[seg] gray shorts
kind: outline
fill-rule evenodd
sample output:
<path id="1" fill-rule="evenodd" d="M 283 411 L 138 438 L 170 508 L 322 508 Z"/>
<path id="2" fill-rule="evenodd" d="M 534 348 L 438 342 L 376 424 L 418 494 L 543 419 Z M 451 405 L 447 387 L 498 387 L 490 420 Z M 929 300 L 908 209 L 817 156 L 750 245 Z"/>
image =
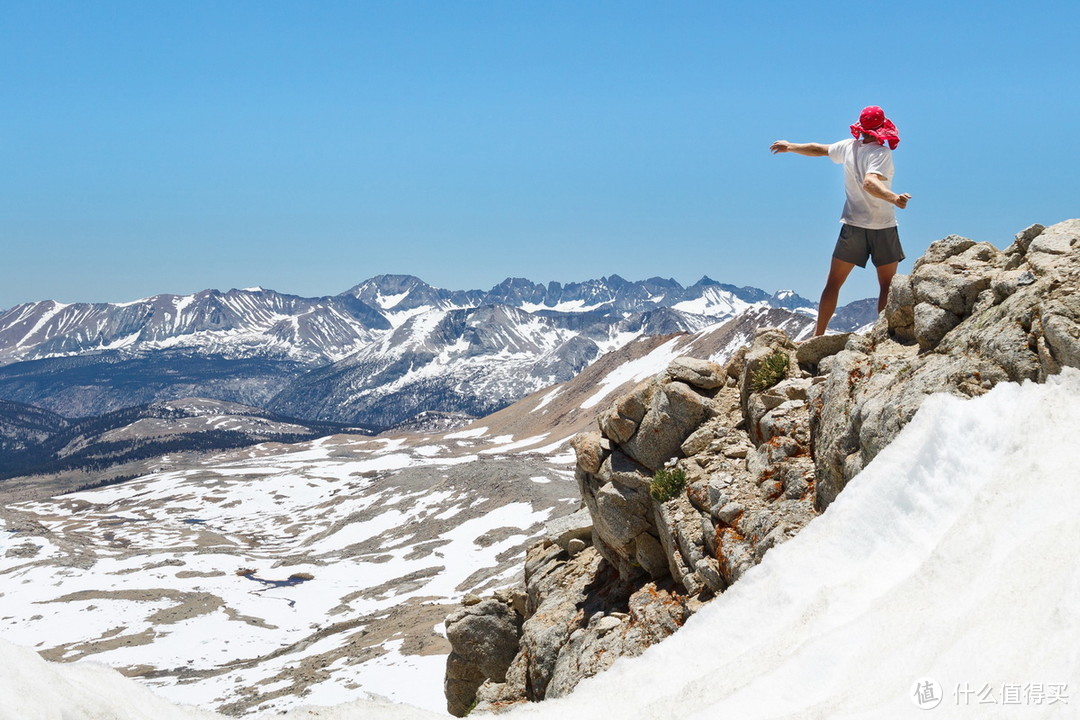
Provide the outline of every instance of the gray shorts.
<path id="1" fill-rule="evenodd" d="M 880 229 L 866 229 L 843 224 L 833 254 L 834 258 L 866 268 L 867 258 L 872 258 L 874 266 L 878 267 L 903 260 L 905 256 L 900 243 L 898 232 L 896 226 Z"/>

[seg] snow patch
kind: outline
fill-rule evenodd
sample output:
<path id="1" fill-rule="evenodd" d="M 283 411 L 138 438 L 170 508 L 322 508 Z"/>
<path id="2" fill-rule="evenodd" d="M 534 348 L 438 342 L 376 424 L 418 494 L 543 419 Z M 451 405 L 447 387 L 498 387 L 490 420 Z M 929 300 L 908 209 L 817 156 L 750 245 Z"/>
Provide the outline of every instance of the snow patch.
<path id="1" fill-rule="evenodd" d="M 534 412 L 539 410 L 550 404 L 553 399 L 560 394 L 564 387 L 558 386 L 544 395 L 538 404 L 533 409 Z"/>
<path id="2" fill-rule="evenodd" d="M 544 440 L 550 433 L 544 433 L 539 435 L 527 438 L 514 442 L 508 442 L 512 437 L 511 435 L 501 436 L 493 441 L 501 445 L 498 447 L 490 448 L 480 451 L 480 454 L 507 454 L 513 451 L 532 446 Z"/>
<path id="3" fill-rule="evenodd" d="M 487 427 L 479 427 L 456 432 L 445 435 L 443 439 L 472 439 L 480 437 L 486 434 L 488 431 Z"/>
<path id="4" fill-rule="evenodd" d="M 679 356 L 680 338 L 673 338 L 642 357 L 621 365 L 600 381 L 598 390 L 581 404 L 580 409 L 585 410 L 593 408 L 606 398 L 613 390 L 631 382 L 637 382 L 653 376 L 664 370 L 673 359 Z"/>

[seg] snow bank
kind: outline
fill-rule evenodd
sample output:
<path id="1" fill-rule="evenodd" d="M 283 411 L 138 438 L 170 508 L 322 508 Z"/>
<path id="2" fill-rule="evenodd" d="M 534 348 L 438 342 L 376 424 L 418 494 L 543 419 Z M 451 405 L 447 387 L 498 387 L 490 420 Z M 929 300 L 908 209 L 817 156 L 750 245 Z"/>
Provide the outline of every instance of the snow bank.
<path id="1" fill-rule="evenodd" d="M 774 550 L 730 590 L 689 621 L 683 630 L 638 658 L 621 660 L 608 672 L 582 683 L 572 697 L 516 708 L 509 717 L 745 718 L 1074 717 L 1080 656 L 1080 570 L 1074 556 L 1080 544 L 1080 456 L 1075 439 L 1080 433 L 1080 372 L 1070 371 L 1041 385 L 1001 385 L 983 397 L 968 401 L 932 396 L 895 441 L 858 476 L 823 515 L 792 540 Z M 47 664 L 29 651 L 0 642 L 0 718 L 205 718 L 211 714 L 163 705 L 142 688 L 109 670 L 80 663 L 70 666 Z M 308 714 L 296 710 L 284 718 L 411 720 L 436 716 L 410 708 L 361 702 Z M 917 689 L 936 691 L 937 711 L 922 716 Z"/>
<path id="2" fill-rule="evenodd" d="M 45 662 L 34 651 L 0 640 L 0 720 L 225 720 L 226 716 L 192 707 L 176 705 L 156 695 L 149 689 L 103 665 L 87 662 L 64 664 Z M 397 720 L 426 720 L 443 716 L 416 708 L 373 699 L 355 701 L 329 708 L 321 707 L 301 708 L 285 714 L 271 716 L 282 720 L 352 720 L 382 718 Z"/>
<path id="3" fill-rule="evenodd" d="M 150 690 L 104 666 L 92 663 L 57 664 L 44 662 L 34 651 L 0 640 L 0 717 L 4 720 L 143 720 L 197 720 L 222 717 L 196 708 L 175 705 L 153 694 Z"/>

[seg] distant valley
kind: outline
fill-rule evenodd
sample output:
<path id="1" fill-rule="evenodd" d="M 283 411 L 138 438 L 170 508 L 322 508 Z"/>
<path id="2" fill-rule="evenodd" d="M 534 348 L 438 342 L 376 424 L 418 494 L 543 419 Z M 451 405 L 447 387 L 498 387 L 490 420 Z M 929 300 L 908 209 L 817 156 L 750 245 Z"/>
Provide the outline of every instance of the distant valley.
<path id="1" fill-rule="evenodd" d="M 8 401 L 0 401 L 0 497 L 5 501 L 46 497 L 68 491 L 105 486 L 172 466 L 183 466 L 212 451 L 246 447 L 265 442 L 293 443 L 336 434 L 371 435 L 368 428 L 323 422 L 310 422 L 282 417 L 259 408 L 203 398 L 187 398 L 116 410 L 98 417 L 70 420 L 44 410 Z M 21 481 L 6 483 L 2 481 L 21 477 Z"/>

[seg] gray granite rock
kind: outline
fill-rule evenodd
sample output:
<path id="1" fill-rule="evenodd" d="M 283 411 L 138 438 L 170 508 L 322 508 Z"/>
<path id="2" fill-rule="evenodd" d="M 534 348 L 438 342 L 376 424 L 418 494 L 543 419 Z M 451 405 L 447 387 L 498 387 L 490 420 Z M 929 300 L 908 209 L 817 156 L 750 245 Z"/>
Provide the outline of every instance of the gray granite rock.
<path id="1" fill-rule="evenodd" d="M 911 276 L 898 274 L 893 277 L 890 286 L 890 290 L 884 314 L 887 324 L 888 331 L 898 340 L 902 342 L 915 342 L 914 317 L 914 310 L 915 302 Z"/>
<path id="2" fill-rule="evenodd" d="M 960 254 L 969 248 L 975 245 L 975 241 L 958 235 L 950 235 L 932 243 L 922 257 L 916 260 L 913 270 L 918 271 L 923 265 L 932 264 L 940 264 L 952 257 Z"/>
<path id="3" fill-rule="evenodd" d="M 545 526 L 545 536 L 564 550 L 569 550 L 569 543 L 575 540 L 582 541 L 590 541 L 593 529 L 592 517 L 587 508 L 582 508 L 575 512 L 549 521 Z"/>
<path id="4" fill-rule="evenodd" d="M 660 469 L 668 460 L 680 456 L 682 444 L 710 414 L 706 399 L 683 382 L 672 381 L 657 389 L 651 396 L 649 407 L 645 413 L 634 436 L 621 444 L 623 452 L 653 472 Z"/>
<path id="5" fill-rule="evenodd" d="M 647 493 L 653 478 L 653 473 L 635 461 L 619 449 L 614 449 L 601 466 L 597 475 L 598 479 L 605 483 L 612 482 L 627 488 Z"/>
<path id="6" fill-rule="evenodd" d="M 710 361 L 684 357 L 673 360 L 666 370 L 665 375 L 670 379 L 684 382 L 692 386 L 707 390 L 723 387 L 726 381 L 726 376 L 723 367 Z"/>
<path id="7" fill-rule="evenodd" d="M 599 469 L 607 454 L 603 446 L 603 436 L 598 432 L 581 432 L 571 440 L 571 445 L 576 454 L 577 465 L 587 472 L 596 473 Z"/>
<path id="8" fill-rule="evenodd" d="M 921 302 L 914 307 L 914 336 L 921 349 L 928 350 L 937 346 L 949 331 L 956 327 L 960 323 L 962 318 L 950 311 L 929 302 Z"/>
<path id="9" fill-rule="evenodd" d="M 613 483 L 607 483 L 600 488 L 596 495 L 596 511 L 593 517 L 594 528 L 598 536 L 623 559 L 634 558 L 634 541 L 637 536 L 651 527 L 650 522 L 646 519 L 650 512 L 650 499 L 647 494 Z"/>
<path id="10" fill-rule="evenodd" d="M 1022 255 L 1026 253 L 1032 241 L 1042 233 L 1046 228 L 1040 224 L 1034 224 L 1016 234 L 1014 243 L 1007 248 L 1005 252 L 1011 254 L 1017 254 Z"/>
<path id="11" fill-rule="evenodd" d="M 614 404 L 598 417 L 598 423 L 604 436 L 618 443 L 624 443 L 630 439 L 637 430 L 638 424 L 644 417 L 657 386 L 654 381 L 647 381 L 638 385 L 629 393 L 617 399 Z"/>
<path id="12" fill-rule="evenodd" d="M 636 564 L 642 568 L 651 578 L 656 579 L 662 578 L 670 573 L 668 559 L 663 546 L 657 538 L 650 533 L 643 533 L 636 538 L 634 559 Z"/>
<path id="13" fill-rule="evenodd" d="M 835 354 L 843 349 L 851 333 L 842 333 L 817 336 L 799 343 L 796 352 L 796 360 L 801 367 L 814 371 L 822 359 Z"/>
<path id="14" fill-rule="evenodd" d="M 483 681 L 489 679 L 495 682 L 505 682 L 507 672 L 519 649 L 518 639 L 523 619 L 508 604 L 493 598 L 470 605 L 448 617 L 446 621 L 446 634 L 453 650 L 448 658 L 445 688 L 448 704 L 448 712 L 459 717 L 466 715 L 475 698 L 475 693 Z"/>

